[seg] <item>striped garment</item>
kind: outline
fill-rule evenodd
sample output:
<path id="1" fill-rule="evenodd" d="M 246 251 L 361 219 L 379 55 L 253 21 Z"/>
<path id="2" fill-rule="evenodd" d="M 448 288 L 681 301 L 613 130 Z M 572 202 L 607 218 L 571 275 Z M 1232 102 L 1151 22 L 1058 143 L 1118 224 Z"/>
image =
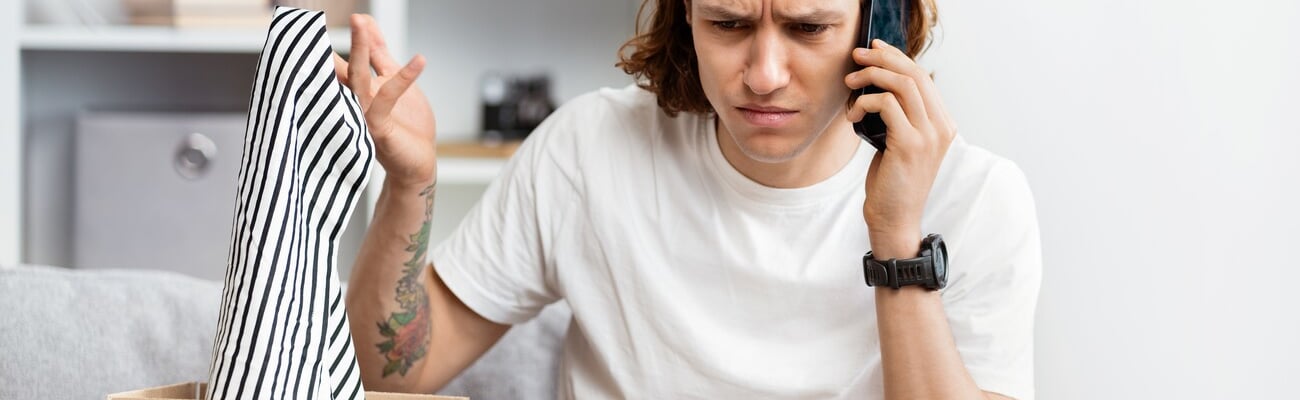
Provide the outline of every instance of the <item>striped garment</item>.
<path id="1" fill-rule="evenodd" d="M 276 9 L 258 64 L 251 97 L 221 309 L 211 365 L 207 399 L 364 399 L 364 395 L 335 267 L 338 239 L 365 186 L 373 158 L 373 145 L 355 95 L 335 77 L 324 13 L 281 7 Z"/>

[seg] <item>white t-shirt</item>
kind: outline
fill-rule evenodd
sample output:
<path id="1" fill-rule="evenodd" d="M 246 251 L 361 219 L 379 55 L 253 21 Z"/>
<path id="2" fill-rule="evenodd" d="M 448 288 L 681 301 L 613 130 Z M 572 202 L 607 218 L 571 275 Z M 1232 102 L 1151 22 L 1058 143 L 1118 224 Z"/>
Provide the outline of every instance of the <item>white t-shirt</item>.
<path id="1" fill-rule="evenodd" d="M 670 118 L 657 107 L 654 95 L 634 86 L 588 93 L 567 103 L 532 133 L 453 234 L 432 251 L 432 261 L 445 284 L 469 307 L 492 322 L 514 324 L 529 320 L 552 302 L 566 299 L 574 315 L 567 335 L 558 385 L 559 398 L 883 398 L 882 373 L 873 291 L 864 282 L 861 257 L 871 247 L 861 211 L 866 173 L 875 149 L 862 142 L 849 164 L 825 181 L 803 188 L 776 189 L 751 181 L 729 165 L 719 150 L 713 116 L 685 113 Z M 1033 399 L 1033 322 L 1041 272 L 1039 235 L 1032 195 L 1018 166 L 958 138 L 953 142 L 932 190 L 922 220 L 923 233 L 943 233 L 950 252 L 949 284 L 941 294 L 955 342 L 969 372 L 981 388 L 1021 399 Z"/>

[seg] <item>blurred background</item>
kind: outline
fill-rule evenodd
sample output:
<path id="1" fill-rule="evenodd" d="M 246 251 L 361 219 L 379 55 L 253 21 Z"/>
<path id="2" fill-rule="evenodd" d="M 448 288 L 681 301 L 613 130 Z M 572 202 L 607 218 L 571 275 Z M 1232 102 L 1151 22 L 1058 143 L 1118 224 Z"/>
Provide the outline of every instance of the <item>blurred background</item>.
<path id="1" fill-rule="evenodd" d="M 1177 0 L 1057 2 L 1015 0 L 941 1 L 937 41 L 920 62 L 932 71 L 962 136 L 1020 164 L 1037 198 L 1045 268 L 1036 331 L 1037 389 L 1043 399 L 1161 399 L 1296 398 L 1290 380 L 1300 353 L 1300 270 L 1295 252 L 1300 248 L 1300 123 L 1300 2 L 1292 0 Z M 249 89 L 266 22 L 266 0 L 29 0 L 0 5 L 0 49 L 0 264 L 44 264 L 80 269 L 131 268 L 172 270 L 207 279 L 220 279 L 229 231 L 229 209 Z M 419 83 L 432 102 L 439 122 L 440 186 L 433 241 L 446 237 L 538 117 L 583 92 L 632 82 L 613 66 L 617 47 L 632 34 L 639 0 L 279 1 L 276 3 L 328 10 L 334 47 L 345 53 L 350 39 L 342 16 L 354 11 L 374 14 L 400 58 L 423 53 L 430 61 Z M 340 259 L 345 279 L 369 213 L 367 204 L 353 217 Z"/>

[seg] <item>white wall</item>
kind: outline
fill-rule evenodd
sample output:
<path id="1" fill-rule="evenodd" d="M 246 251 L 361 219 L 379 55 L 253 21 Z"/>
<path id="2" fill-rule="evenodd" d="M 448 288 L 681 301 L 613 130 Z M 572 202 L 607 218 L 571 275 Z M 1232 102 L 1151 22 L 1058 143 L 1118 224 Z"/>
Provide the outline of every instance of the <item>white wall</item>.
<path id="1" fill-rule="evenodd" d="M 1300 2 L 1289 0 L 1212 1 L 1208 0 L 940 1 L 944 39 L 924 61 L 937 71 L 938 84 L 963 136 L 1021 164 L 1036 195 L 1042 231 L 1045 267 L 1037 324 L 1037 385 L 1043 399 L 1172 399 L 1295 398 L 1293 377 L 1300 359 L 1300 260 L 1300 210 L 1300 132 L 1295 119 L 1300 112 Z"/>

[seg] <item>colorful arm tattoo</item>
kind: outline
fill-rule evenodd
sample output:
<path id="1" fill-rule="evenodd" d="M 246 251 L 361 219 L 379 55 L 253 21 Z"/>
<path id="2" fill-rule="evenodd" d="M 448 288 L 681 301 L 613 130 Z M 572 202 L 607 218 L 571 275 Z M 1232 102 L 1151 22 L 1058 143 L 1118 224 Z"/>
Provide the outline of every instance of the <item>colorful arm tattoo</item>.
<path id="1" fill-rule="evenodd" d="M 396 372 L 404 377 L 414 362 L 425 356 L 429 345 L 431 332 L 431 320 L 428 294 L 420 279 L 421 273 L 426 265 L 425 257 L 428 245 L 436 182 L 420 192 L 425 201 L 424 221 L 419 231 L 410 236 L 410 243 L 405 250 L 411 254 L 410 259 L 404 263 L 403 275 L 398 282 L 396 289 L 396 297 L 400 310 L 391 314 L 388 319 L 377 323 L 379 331 L 387 340 L 377 344 L 378 349 L 387 361 L 382 373 L 386 377 Z"/>

